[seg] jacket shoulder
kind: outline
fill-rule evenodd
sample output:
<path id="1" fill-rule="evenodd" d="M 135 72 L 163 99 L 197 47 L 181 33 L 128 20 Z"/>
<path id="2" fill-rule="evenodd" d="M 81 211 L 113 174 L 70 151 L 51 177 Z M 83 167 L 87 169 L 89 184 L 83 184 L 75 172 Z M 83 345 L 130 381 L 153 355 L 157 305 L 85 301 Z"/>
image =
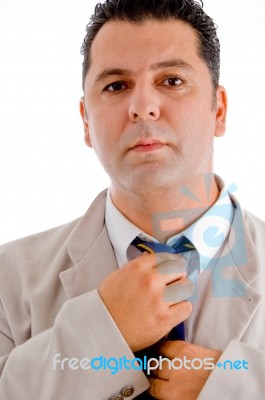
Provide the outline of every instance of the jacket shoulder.
<path id="1" fill-rule="evenodd" d="M 250 238 L 256 248 L 260 251 L 264 249 L 265 247 L 264 245 L 265 241 L 265 221 L 264 221 L 255 215 L 248 211 L 244 210 L 243 213 L 245 224 Z"/>
<path id="2" fill-rule="evenodd" d="M 250 230 L 254 233 L 255 230 L 260 231 L 265 233 L 265 222 L 254 214 L 246 210 L 243 210 L 244 218 L 247 226 L 249 230 Z"/>

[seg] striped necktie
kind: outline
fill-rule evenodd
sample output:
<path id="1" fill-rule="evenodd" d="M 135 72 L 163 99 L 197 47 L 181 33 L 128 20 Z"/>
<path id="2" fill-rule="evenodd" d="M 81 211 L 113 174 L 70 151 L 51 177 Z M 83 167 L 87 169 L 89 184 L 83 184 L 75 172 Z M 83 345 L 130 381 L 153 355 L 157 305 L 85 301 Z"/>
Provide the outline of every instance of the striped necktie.
<path id="1" fill-rule="evenodd" d="M 146 251 L 150 253 L 154 253 L 165 252 L 178 254 L 190 251 L 195 249 L 192 243 L 183 235 L 178 241 L 174 243 L 172 247 L 167 245 L 155 242 L 148 242 L 144 241 L 137 237 L 133 240 L 131 244 L 138 248 L 142 252 Z M 167 336 L 166 339 L 169 340 L 185 340 L 185 334 L 184 321 L 173 328 Z"/>

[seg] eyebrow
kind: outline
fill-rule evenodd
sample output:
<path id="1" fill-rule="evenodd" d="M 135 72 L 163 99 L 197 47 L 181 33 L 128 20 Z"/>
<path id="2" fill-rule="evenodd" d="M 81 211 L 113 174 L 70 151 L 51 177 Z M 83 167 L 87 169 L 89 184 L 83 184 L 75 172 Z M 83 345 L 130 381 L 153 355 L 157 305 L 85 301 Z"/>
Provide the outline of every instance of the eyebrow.
<path id="1" fill-rule="evenodd" d="M 171 67 L 176 67 L 182 69 L 193 71 L 194 70 L 192 66 L 188 63 L 185 61 L 181 59 L 171 59 L 173 60 L 168 60 L 157 63 L 151 66 L 152 71 L 153 70 L 170 68 Z"/>
<path id="2" fill-rule="evenodd" d="M 190 72 L 194 71 L 193 67 L 188 63 L 181 59 L 170 59 L 172 60 L 168 60 L 164 61 L 151 65 L 150 69 L 153 71 L 166 69 L 169 68 L 176 67 L 181 69 L 190 71 Z M 107 68 L 96 76 L 95 83 L 97 83 L 111 76 L 117 75 L 120 76 L 124 76 L 129 75 L 133 73 L 131 70 L 118 68 Z"/>

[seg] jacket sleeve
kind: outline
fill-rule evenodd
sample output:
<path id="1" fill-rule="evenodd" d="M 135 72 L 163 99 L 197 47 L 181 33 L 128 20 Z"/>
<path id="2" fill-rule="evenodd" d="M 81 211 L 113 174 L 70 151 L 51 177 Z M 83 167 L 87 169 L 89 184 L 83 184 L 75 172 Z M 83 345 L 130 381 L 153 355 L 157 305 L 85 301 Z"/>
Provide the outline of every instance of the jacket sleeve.
<path id="1" fill-rule="evenodd" d="M 118 394 L 124 387 L 131 386 L 135 389 L 133 394 L 125 398 L 132 399 L 144 391 L 150 386 L 142 370 L 129 368 L 133 365 L 128 364 L 134 356 L 107 310 L 96 289 L 92 291 L 66 301 L 57 315 L 53 327 L 34 336 L 25 342 L 15 347 L 4 310 L 0 302 L 0 399 L 17 400 L 23 399 L 36 400 L 52 400 L 67 399 L 88 400 L 92 399 L 107 400 Z M 118 363 L 117 359 L 124 359 L 125 356 L 127 360 L 127 368 Z M 108 360 L 109 368 L 104 364 L 104 360 Z"/>
<path id="2" fill-rule="evenodd" d="M 225 349 L 217 364 L 211 373 L 198 398 L 198 400 L 212 400 L 213 398 L 216 400 L 232 400 L 236 399 L 245 400 L 260 400 L 264 398 L 265 388 L 265 351 L 253 347 L 241 342 L 232 340 Z"/>

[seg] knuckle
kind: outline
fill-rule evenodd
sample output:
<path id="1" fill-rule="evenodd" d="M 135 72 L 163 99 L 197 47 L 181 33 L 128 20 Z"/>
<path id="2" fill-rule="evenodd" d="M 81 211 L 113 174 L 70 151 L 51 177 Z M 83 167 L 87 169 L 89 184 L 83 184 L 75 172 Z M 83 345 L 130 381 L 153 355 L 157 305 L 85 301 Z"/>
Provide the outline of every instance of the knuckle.
<path id="1" fill-rule="evenodd" d="M 154 320 L 156 323 L 159 322 L 163 321 L 166 317 L 166 311 L 163 306 L 160 302 L 159 300 L 155 299 L 152 302 L 151 306 L 153 311 L 152 314 L 152 316 Z"/>
<path id="2" fill-rule="evenodd" d="M 159 311 L 158 311 L 156 315 L 156 319 L 157 319 L 159 323 L 164 323 L 167 319 L 167 317 L 165 313 L 161 310 Z"/>
<path id="3" fill-rule="evenodd" d="M 159 379 L 153 379 L 152 384 L 149 390 L 149 391 L 152 396 L 156 398 L 160 398 L 161 383 Z"/>
<path id="4" fill-rule="evenodd" d="M 144 254 L 134 259 L 127 264 L 134 272 L 137 272 L 150 271 L 150 267 L 154 264 L 154 260 L 155 254 Z"/>
<path id="5" fill-rule="evenodd" d="M 182 301 L 183 307 L 183 309 L 184 313 L 185 313 L 189 315 L 191 313 L 192 309 L 192 303 L 188 302 L 189 301 L 184 301 L 183 303 Z"/>
<path id="6" fill-rule="evenodd" d="M 150 291 L 148 292 L 152 294 L 152 298 L 159 300 L 162 299 L 163 281 L 161 281 L 161 276 L 157 273 L 156 269 L 154 269 L 147 271 L 145 270 L 141 278 L 143 280 L 144 286 Z"/>
<path id="7" fill-rule="evenodd" d="M 187 262 L 187 261 L 185 257 L 183 255 L 177 254 L 176 256 L 178 265 L 181 267 L 184 267 L 185 269 Z"/>
<path id="8" fill-rule="evenodd" d="M 173 315 L 173 324 L 177 324 L 183 321 L 188 318 L 192 310 L 192 304 L 186 301 L 181 301 L 183 302 L 178 303 Z"/>
<path id="9" fill-rule="evenodd" d="M 166 353 L 166 352 L 171 350 L 172 348 L 173 346 L 173 348 L 177 347 L 178 343 L 177 341 L 173 341 L 165 340 L 163 343 L 163 352 Z"/>
<path id="10" fill-rule="evenodd" d="M 185 278 L 182 280 L 178 282 L 181 283 L 185 289 L 185 290 L 187 294 L 187 298 L 191 296 L 194 293 L 195 287 L 194 283 L 189 279 L 187 278 Z"/>
<path id="11" fill-rule="evenodd" d="M 142 274 L 141 277 L 140 283 L 142 288 L 150 293 L 150 292 L 154 292 L 155 293 L 157 287 L 155 277 L 151 274 L 146 272 Z"/>
<path id="12" fill-rule="evenodd" d="M 140 258 L 137 258 L 133 260 L 127 264 L 127 269 L 129 269 L 129 271 L 135 273 L 133 274 L 138 273 L 142 270 L 142 265 L 141 260 L 138 259 Z"/>

